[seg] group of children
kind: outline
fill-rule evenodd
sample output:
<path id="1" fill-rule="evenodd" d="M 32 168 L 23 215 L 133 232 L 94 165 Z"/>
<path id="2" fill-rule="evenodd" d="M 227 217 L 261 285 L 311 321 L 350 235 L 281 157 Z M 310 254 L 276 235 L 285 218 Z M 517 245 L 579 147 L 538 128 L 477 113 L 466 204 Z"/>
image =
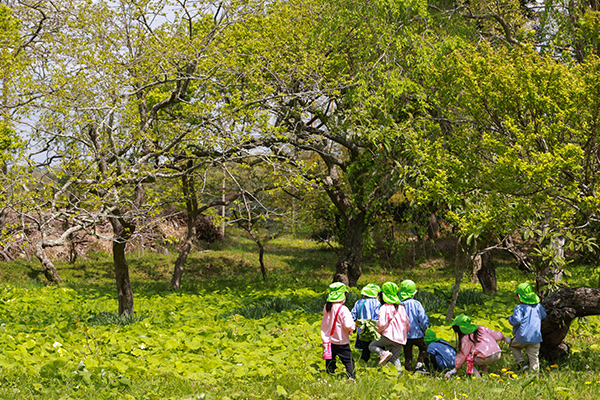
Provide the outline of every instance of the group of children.
<path id="1" fill-rule="evenodd" d="M 330 285 L 321 325 L 321 335 L 327 372 L 334 374 L 337 356 L 345 367 L 349 379 L 355 381 L 356 374 L 350 343 L 350 334 L 357 330 L 356 347 L 362 351 L 360 359 L 368 362 L 373 352 L 379 356 L 378 366 L 391 362 L 400 373 L 402 366 L 400 356 L 402 349 L 404 354 L 404 370 L 427 375 L 431 369 L 439 371 L 448 370 L 445 375 L 449 379 L 455 372 L 467 363 L 467 373 L 476 376 L 480 375 L 478 369 L 485 371 L 486 365 L 500 359 L 501 353 L 498 341 L 509 343 L 519 370 L 539 371 L 539 351 L 542 340 L 541 322 L 546 316 L 546 312 L 533 288 L 527 283 L 519 284 L 515 291 L 520 302 L 508 319 L 513 328 L 513 340 L 501 332 L 492 330 L 484 326 L 472 324 L 470 316 L 460 315 L 455 318 L 451 326 L 457 336 L 457 349 L 444 340 L 437 338 L 435 332 L 429 329 L 429 319 L 421 303 L 413 297 L 417 292 L 415 283 L 411 280 L 404 280 L 399 287 L 393 282 L 386 282 L 381 287 L 370 283 L 361 290 L 363 298 L 357 301 L 351 311 L 344 304 L 348 290 L 344 283 L 336 282 Z M 372 340 L 361 340 L 364 328 L 357 327 L 357 320 L 375 320 L 379 338 Z M 417 362 L 413 370 L 413 346 L 418 348 Z M 524 350 L 529 360 L 529 365 L 525 363 Z"/>

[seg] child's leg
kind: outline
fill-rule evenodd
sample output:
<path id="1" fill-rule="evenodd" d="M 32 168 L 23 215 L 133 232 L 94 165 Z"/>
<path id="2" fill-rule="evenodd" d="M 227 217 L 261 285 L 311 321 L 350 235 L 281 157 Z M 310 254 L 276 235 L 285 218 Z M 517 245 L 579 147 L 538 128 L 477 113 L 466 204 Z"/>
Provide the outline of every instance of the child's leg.
<path id="1" fill-rule="evenodd" d="M 363 341 L 359 341 L 361 342 L 362 350 L 361 357 L 360 357 L 365 363 L 369 361 L 371 355 L 371 351 L 369 349 L 370 342 Z"/>
<path id="2" fill-rule="evenodd" d="M 522 349 L 526 347 L 526 344 L 520 342 L 514 339 L 513 339 L 510 345 L 511 350 L 513 354 L 515 361 L 517 364 L 524 363 L 525 359 L 522 353 Z"/>
<path id="3" fill-rule="evenodd" d="M 382 335 L 378 340 L 374 341 L 371 342 L 368 347 L 370 351 L 375 353 L 379 356 L 381 356 L 385 350 L 384 346 L 390 341 Z"/>
<path id="4" fill-rule="evenodd" d="M 407 343 L 403 346 L 404 358 L 404 366 L 407 371 L 412 371 L 413 344 L 414 345 L 416 340 L 412 339 L 407 339 Z"/>
<path id="5" fill-rule="evenodd" d="M 331 374 L 334 374 L 336 369 L 336 362 L 335 360 L 336 356 L 333 350 L 333 343 L 332 345 L 332 358 L 328 360 L 325 360 L 326 368 L 327 372 Z"/>
<path id="6" fill-rule="evenodd" d="M 415 339 L 415 344 L 419 350 L 418 358 L 417 359 L 417 363 L 424 363 L 427 355 L 427 345 L 426 345 L 424 337 L 417 339 Z"/>
<path id="7" fill-rule="evenodd" d="M 392 352 L 392 356 L 389 361 L 390 362 L 395 366 L 398 372 L 400 372 L 402 368 L 402 364 L 400 360 L 400 356 L 402 352 L 402 348 L 403 346 L 394 342 L 390 341 L 390 345 L 388 345 L 388 349 Z"/>
<path id="8" fill-rule="evenodd" d="M 355 367 L 354 362 L 352 358 L 352 352 L 349 344 L 345 345 L 332 345 L 332 353 L 333 351 L 333 346 L 338 347 L 337 354 L 342 362 L 346 369 L 347 376 L 350 378 L 355 379 Z"/>
<path id="9" fill-rule="evenodd" d="M 485 366 L 493 362 L 498 361 L 501 357 L 501 352 L 497 352 L 497 353 L 491 355 L 487 357 L 480 357 L 476 356 L 474 360 L 474 366 L 476 367 L 480 367 L 480 369 L 484 370 L 488 369 Z"/>
<path id="10" fill-rule="evenodd" d="M 529 360 L 529 366 L 531 371 L 536 371 L 536 373 L 539 369 L 539 357 L 540 343 L 536 343 L 534 344 L 530 344 L 526 345 L 525 350 Z"/>

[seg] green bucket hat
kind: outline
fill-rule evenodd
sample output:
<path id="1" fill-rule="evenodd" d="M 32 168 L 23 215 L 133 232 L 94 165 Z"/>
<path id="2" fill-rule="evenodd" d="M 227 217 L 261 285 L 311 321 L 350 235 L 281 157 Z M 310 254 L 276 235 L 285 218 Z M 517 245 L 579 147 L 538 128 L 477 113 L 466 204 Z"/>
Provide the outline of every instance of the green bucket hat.
<path id="1" fill-rule="evenodd" d="M 442 339 L 438 339 L 435 332 L 432 330 L 427 328 L 424 338 L 426 345 L 428 345 L 433 342 L 435 342 Z"/>
<path id="2" fill-rule="evenodd" d="M 405 280 L 401 283 L 400 287 L 400 291 L 399 289 L 398 295 L 401 301 L 404 301 L 410 298 L 413 298 L 417 291 L 415 283 L 411 280 Z"/>
<path id="3" fill-rule="evenodd" d="M 376 284 L 370 283 L 363 288 L 361 292 L 362 295 L 368 297 L 377 297 L 378 293 L 381 291 L 380 287 Z"/>
<path id="4" fill-rule="evenodd" d="M 463 334 L 470 334 L 476 331 L 478 327 L 477 325 L 471 323 L 471 317 L 464 315 L 458 315 L 454 320 L 452 324 L 452 326 L 458 326 L 460 330 Z"/>
<path id="5" fill-rule="evenodd" d="M 529 283 L 520 283 L 514 292 L 518 295 L 521 302 L 527 304 L 536 304 L 540 302 L 539 296 L 535 293 L 533 289 Z"/>
<path id="6" fill-rule="evenodd" d="M 400 304 L 400 300 L 397 295 L 398 291 L 398 285 L 393 282 L 387 282 L 382 285 L 382 298 L 385 303 L 394 304 Z"/>
<path id="7" fill-rule="evenodd" d="M 348 290 L 345 284 L 344 284 L 340 282 L 335 282 L 330 285 L 329 286 L 329 293 L 327 298 L 327 302 L 339 302 L 345 299 L 345 294 Z"/>

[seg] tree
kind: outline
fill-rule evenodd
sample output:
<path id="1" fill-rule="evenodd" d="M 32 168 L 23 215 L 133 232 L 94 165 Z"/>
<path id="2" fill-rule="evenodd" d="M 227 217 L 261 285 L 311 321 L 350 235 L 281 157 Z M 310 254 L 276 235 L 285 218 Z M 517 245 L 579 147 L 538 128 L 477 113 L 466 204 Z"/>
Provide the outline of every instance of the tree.
<path id="1" fill-rule="evenodd" d="M 569 351 L 569 346 L 563 341 L 567 334 L 574 319 L 592 315 L 600 315 L 600 289 L 581 287 L 570 287 L 554 291 L 543 300 L 542 304 L 545 308 L 547 312 L 547 316 L 542 322 L 542 332 L 543 340 L 540 350 L 540 356 L 553 361 L 560 358 L 567 356 Z"/>
<path id="2" fill-rule="evenodd" d="M 153 213 L 155 197 L 149 199 L 145 196 L 149 186 L 160 179 L 181 177 L 186 171 L 172 172 L 165 164 L 180 151 L 182 144 L 215 141 L 204 137 L 206 129 L 219 115 L 217 109 L 222 103 L 221 88 L 214 78 L 218 71 L 226 67 L 221 64 L 224 48 L 220 38 L 228 27 L 256 11 L 253 4 L 196 3 L 192 6 L 178 3 L 150 2 L 139 5 L 125 1 L 117 2 L 72 3 L 68 0 L 60 2 L 40 2 L 30 7 L 22 2 L 19 10 L 25 18 L 34 9 L 50 19 L 44 26 L 44 40 L 32 48 L 31 55 L 36 56 L 37 90 L 44 95 L 41 100 L 31 99 L 38 105 L 33 136 L 38 148 L 47 149 L 50 156 L 44 163 L 70 191 L 61 196 L 58 208 L 75 214 L 91 214 L 95 219 L 106 218 L 113 227 L 112 246 L 120 314 L 134 314 L 133 297 L 125 248 L 139 230 L 140 216 Z M 71 194 L 84 196 L 71 203 Z M 187 113 L 194 118 L 181 119 L 181 113 Z"/>
<path id="3" fill-rule="evenodd" d="M 254 141 L 276 159 L 285 158 L 298 167 L 298 174 L 323 189 L 338 212 L 342 226 L 341 247 L 334 279 L 355 286 L 361 275 L 364 238 L 375 216 L 383 210 L 386 203 L 398 190 L 408 173 L 404 153 L 404 136 L 410 128 L 411 114 L 420 108 L 411 82 L 402 74 L 402 66 L 416 39 L 412 34 L 424 25 L 425 2 L 342 2 L 296 1 L 272 5 L 267 19 L 254 26 L 249 34 L 265 51 L 248 54 L 243 74 L 249 93 L 264 93 L 256 103 L 263 109 L 261 136 Z"/>
<path id="4" fill-rule="evenodd" d="M 436 112 L 426 118 L 430 124 L 420 137 L 426 144 L 422 165 L 426 184 L 417 192 L 427 200 L 434 191 L 442 196 L 449 209 L 445 217 L 455 225 L 468 244 L 479 243 L 482 247 L 473 249 L 473 255 L 479 254 L 481 249 L 504 247 L 507 239 L 515 232 L 530 237 L 526 232 L 535 232 L 539 238 L 548 234 L 569 236 L 571 249 L 588 251 L 592 245 L 589 228 L 597 221 L 595 192 L 589 190 L 596 187 L 588 171 L 597 167 L 590 157 L 595 153 L 596 134 L 585 126 L 594 126 L 597 120 L 595 86 L 588 83 L 586 69 L 596 70 L 592 63 L 571 68 L 526 48 L 497 48 L 484 44 L 476 48 L 463 43 L 463 47 L 441 48 L 438 73 L 429 74 L 428 99 Z"/>

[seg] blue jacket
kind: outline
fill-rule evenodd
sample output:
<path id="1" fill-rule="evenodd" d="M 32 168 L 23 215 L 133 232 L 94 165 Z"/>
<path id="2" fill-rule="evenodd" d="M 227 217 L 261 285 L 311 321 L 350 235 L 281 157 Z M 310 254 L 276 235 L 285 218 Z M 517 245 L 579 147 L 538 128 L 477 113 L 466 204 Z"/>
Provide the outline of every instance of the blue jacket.
<path id="1" fill-rule="evenodd" d="M 546 312 L 543 306 L 540 303 L 531 305 L 522 303 L 515 307 L 512 315 L 508 319 L 509 323 L 513 326 L 513 331 L 514 339 L 519 342 L 528 344 L 533 343 L 538 343 L 542 342 L 541 326 L 541 322 L 546 316 Z"/>
<path id="2" fill-rule="evenodd" d="M 354 305 L 351 311 L 352 318 L 355 320 L 360 319 L 369 319 L 377 321 L 378 319 L 378 314 L 380 303 L 376 298 L 367 298 L 358 300 Z"/>
<path id="3" fill-rule="evenodd" d="M 356 301 L 351 312 L 352 317 L 355 321 L 358 319 L 369 319 L 377 321 L 379 316 L 378 314 L 379 308 L 381 304 L 376 298 L 367 298 Z M 358 328 L 356 342 L 355 347 L 362 350 L 362 345 L 359 341 L 360 334 L 361 332 L 361 328 Z"/>
<path id="4" fill-rule="evenodd" d="M 443 340 L 439 340 L 429 344 L 427 348 L 427 352 L 435 357 L 435 360 L 439 369 L 442 370 L 447 369 L 451 369 L 455 367 L 455 360 L 457 353 L 456 351 L 450 344 Z"/>
<path id="5" fill-rule="evenodd" d="M 407 337 L 409 339 L 416 339 L 424 337 L 426 329 L 429 327 L 429 319 L 421 303 L 417 300 L 410 298 L 401 303 L 404 305 L 410 322 L 410 328 Z"/>

